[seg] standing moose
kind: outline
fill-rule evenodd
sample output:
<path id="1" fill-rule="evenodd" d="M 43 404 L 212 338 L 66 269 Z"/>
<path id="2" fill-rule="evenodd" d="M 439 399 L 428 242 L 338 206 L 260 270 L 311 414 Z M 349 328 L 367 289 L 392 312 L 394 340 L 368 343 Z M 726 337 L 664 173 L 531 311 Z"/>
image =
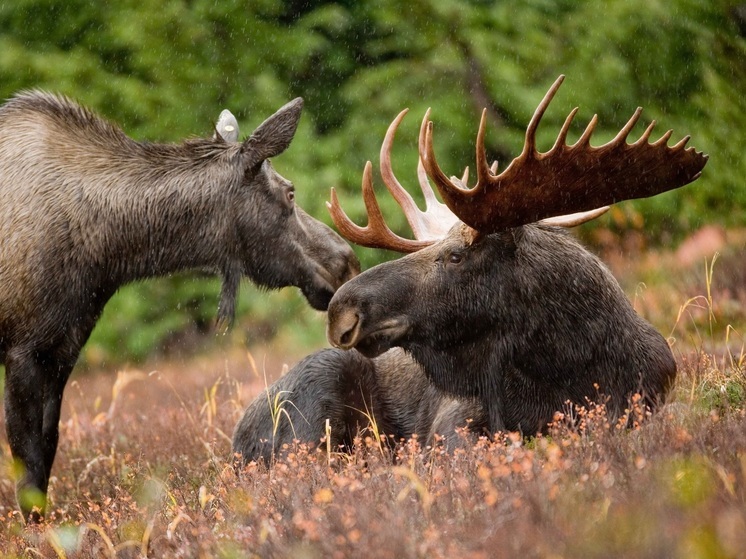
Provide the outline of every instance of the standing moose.
<path id="1" fill-rule="evenodd" d="M 549 90 L 528 125 L 523 152 L 500 174 L 486 163 L 484 147 L 485 118 L 483 113 L 477 138 L 477 185 L 467 189 L 468 168 L 462 179 L 445 177 L 434 158 L 432 125 L 426 113 L 419 135 L 419 179 L 428 207 L 422 213 L 392 174 L 389 151 L 404 110 L 391 125 L 381 150 L 381 171 L 385 184 L 404 210 L 417 240 L 402 239 L 387 229 L 373 193 L 370 162 L 365 166 L 363 192 L 370 223 L 364 228 L 354 225 L 341 210 L 333 190 L 330 208 L 334 222 L 345 237 L 358 244 L 415 253 L 368 270 L 341 287 L 329 305 L 327 335 L 331 344 L 348 351 L 325 350 L 300 363 L 269 390 L 285 390 L 297 438 L 314 443 L 324 434 L 323 424 L 304 422 L 303 417 L 317 418 L 314 412 L 318 379 L 328 377 L 336 392 L 324 396 L 327 414 L 337 426 L 335 443 L 350 442 L 343 436 L 355 428 L 344 421 L 361 419 L 344 412 L 352 382 L 381 427 L 402 437 L 417 433 L 430 441 L 435 432 L 453 438 L 455 427 L 466 426 L 492 434 L 503 429 L 531 434 L 544 430 L 557 411 L 603 398 L 612 417 L 622 416 L 636 392 L 651 409 L 662 403 L 676 373 L 676 365 L 666 340 L 636 312 L 605 265 L 557 226 L 573 226 L 602 214 L 607 204 L 656 194 L 685 185 L 698 178 L 708 156 L 685 146 L 689 137 L 668 148 L 671 131 L 649 144 L 654 121 L 632 145 L 625 141 L 640 115 L 640 108 L 611 142 L 597 148 L 590 145 L 596 116 L 575 144 L 566 145 L 567 132 L 577 109 L 569 114 L 553 147 L 546 154 L 536 151 L 535 134 L 540 121 L 563 79 L 562 75 Z M 234 435 L 234 449 L 246 460 L 270 456 L 273 449 L 289 440 L 288 430 L 270 430 L 259 400 L 249 406 Z M 446 204 L 438 204 L 426 177 L 434 181 Z"/>
<path id="2" fill-rule="evenodd" d="M 294 185 L 274 171 L 268 159 L 283 152 L 293 139 L 302 109 L 302 98 L 293 100 L 267 119 L 241 144 L 233 115 L 223 113 L 213 138 L 189 140 L 175 145 L 136 142 L 112 125 L 65 98 L 41 92 L 25 92 L 0 107 L 0 363 L 4 363 L 6 427 L 11 450 L 25 471 L 18 484 L 19 503 L 25 517 L 39 518 L 34 505 L 43 511 L 48 481 L 58 442 L 58 426 L 63 390 L 79 354 L 108 299 L 125 283 L 188 269 L 203 269 L 220 274 L 223 280 L 218 319 L 230 323 L 242 275 L 267 288 L 298 286 L 314 308 L 324 310 L 338 286 L 358 273 L 360 267 L 350 247 L 329 228 L 309 216 L 294 203 Z"/>

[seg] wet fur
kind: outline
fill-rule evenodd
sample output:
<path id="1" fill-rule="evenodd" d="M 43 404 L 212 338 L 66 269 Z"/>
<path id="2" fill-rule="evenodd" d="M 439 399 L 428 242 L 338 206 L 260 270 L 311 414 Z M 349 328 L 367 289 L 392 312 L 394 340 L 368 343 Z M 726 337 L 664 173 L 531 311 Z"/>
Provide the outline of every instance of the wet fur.
<path id="1" fill-rule="evenodd" d="M 369 357 L 363 357 L 356 351 L 323 350 L 294 367 L 283 382 L 295 384 L 300 411 L 312 410 L 321 394 L 303 388 L 318 374 L 337 379 L 322 397 L 344 407 L 347 395 L 337 387 L 345 384 L 347 376 L 357 377 L 362 366 L 373 383 L 360 385 L 384 432 L 404 439 L 416 433 L 430 445 L 436 434 L 446 436 L 445 445 L 459 444 L 454 430 L 468 425 L 474 432 L 490 434 L 504 430 L 533 434 L 544 431 L 557 413 L 593 402 L 604 403 L 612 420 L 624 415 L 634 393 L 643 395 L 642 403 L 653 410 L 663 403 L 676 374 L 676 365 L 666 340 L 635 311 L 608 269 L 564 230 L 544 225 L 531 225 L 476 238 L 464 226 L 456 226 L 444 241 L 411 255 L 372 268 L 344 285 L 335 295 L 329 308 L 329 338 L 333 343 L 343 339 L 350 312 L 360 317 L 362 332 L 356 343 Z M 247 461 L 259 455 L 244 443 L 257 434 L 256 417 L 264 412 L 258 398 L 236 428 L 234 447 Z M 395 319 L 407 324 L 406 333 L 395 339 L 387 339 L 376 330 Z M 303 442 L 316 442 L 323 433 L 318 422 L 307 425 L 296 435 Z M 333 442 L 347 442 L 342 428 Z M 449 256 L 459 253 L 460 264 L 452 264 Z M 291 442 L 281 436 L 275 443 Z"/>
<path id="2" fill-rule="evenodd" d="M 326 435 L 326 422 L 328 418 L 331 449 L 350 449 L 356 436 L 366 430 L 372 417 L 380 434 L 386 435 L 389 442 L 394 443 L 418 435 L 424 445 L 442 444 L 452 450 L 467 441 L 460 429 L 467 429 L 482 435 L 487 427 L 486 418 L 477 400 L 453 397 L 436 388 L 427 378 L 421 367 L 402 350 L 394 349 L 375 359 L 366 358 L 358 352 L 333 349 L 324 349 L 305 358 L 263 392 L 249 405 L 234 431 L 233 450 L 242 462 L 261 461 L 269 465 L 296 441 L 317 446 Z M 287 415 L 277 413 L 277 394 Z"/>
<path id="3" fill-rule="evenodd" d="M 232 320 L 241 276 L 268 288 L 298 285 L 315 308 L 324 309 L 336 288 L 360 270 L 350 247 L 330 229 L 295 206 L 288 194 L 293 185 L 274 171 L 267 159 L 286 150 L 294 134 L 303 107 L 300 98 L 286 105 L 256 129 L 245 142 L 226 142 L 220 137 L 190 140 L 174 145 L 137 142 L 127 137 L 121 130 L 64 97 L 38 92 L 25 92 L 0 107 L 0 359 L 6 370 L 5 404 L 7 433 L 12 453 L 26 468 L 18 487 L 45 493 L 57 445 L 59 413 L 64 386 L 83 346 L 110 296 L 128 282 L 188 269 L 200 269 L 221 275 L 224 281 L 220 298 L 219 319 L 226 324 Z M 27 516 L 31 505 L 21 500 L 22 509 Z"/>

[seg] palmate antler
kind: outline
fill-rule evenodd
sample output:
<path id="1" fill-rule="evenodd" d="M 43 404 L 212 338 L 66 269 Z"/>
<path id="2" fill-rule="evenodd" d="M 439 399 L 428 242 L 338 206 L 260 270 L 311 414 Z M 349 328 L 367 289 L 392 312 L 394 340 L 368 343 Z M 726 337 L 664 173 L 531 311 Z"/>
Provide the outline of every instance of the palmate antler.
<path id="1" fill-rule="evenodd" d="M 629 199 L 648 197 L 686 185 L 699 177 L 708 157 L 692 148 L 685 148 L 690 136 L 686 137 L 670 148 L 666 144 L 672 134 L 671 129 L 653 143 L 648 142 L 656 122 L 652 122 L 636 142 L 627 145 L 626 139 L 643 111 L 639 107 L 627 123 L 612 141 L 599 147 L 590 146 L 590 139 L 598 121 L 595 115 L 578 141 L 569 147 L 566 143 L 566 137 L 577 108 L 569 114 L 552 148 L 546 153 L 537 152 L 535 136 L 540 120 L 564 79 L 561 75 L 549 90 L 535 112 L 527 128 L 523 152 L 500 174 L 487 166 L 484 148 L 485 116 L 483 112 L 477 139 L 477 185 L 468 191 L 464 185 L 447 178 L 436 162 L 432 142 L 432 123 L 428 122 L 424 146 L 420 142 L 420 156 L 427 172 L 436 185 L 445 203 L 463 222 L 482 233 L 489 233 L 569 213 L 585 211 Z"/>
<path id="2" fill-rule="evenodd" d="M 477 185 L 468 190 L 468 167 L 462 179 L 446 177 L 437 164 L 432 144 L 433 126 L 427 110 L 420 130 L 418 174 L 427 205 L 427 211 L 422 213 L 392 173 L 389 152 L 397 128 L 407 111 L 402 111 L 390 126 L 381 149 L 381 174 L 387 187 L 403 209 L 417 240 L 408 240 L 394 234 L 385 224 L 373 191 L 370 161 L 366 165 L 363 178 L 363 192 L 369 223 L 365 228 L 357 226 L 343 213 L 333 188 L 329 208 L 336 226 L 347 239 L 360 245 L 406 252 L 416 251 L 442 238 L 450 227 L 459 220 L 484 234 L 539 221 L 566 226 L 573 226 L 597 217 L 608 209 L 608 205 L 627 199 L 647 197 L 683 186 L 698 178 L 709 157 L 691 148 L 685 148 L 689 135 L 670 148 L 666 144 L 673 131 L 667 132 L 651 145 L 648 141 L 655 125 L 654 120 L 636 142 L 627 145 L 626 139 L 639 118 L 642 109 L 638 108 L 632 117 L 612 141 L 600 147 L 592 147 L 589 141 L 598 120 L 595 115 L 579 140 L 570 147 L 565 143 L 569 127 L 578 109 L 573 109 L 567 118 L 553 147 L 547 153 L 539 153 L 536 148 L 535 136 L 540 120 L 565 77 L 561 75 L 549 90 L 535 112 L 527 128 L 523 152 L 498 176 L 496 161 L 491 167 L 487 165 L 484 148 L 485 116 L 483 112 L 477 139 Z M 434 181 L 445 203 L 437 203 L 426 176 Z"/>

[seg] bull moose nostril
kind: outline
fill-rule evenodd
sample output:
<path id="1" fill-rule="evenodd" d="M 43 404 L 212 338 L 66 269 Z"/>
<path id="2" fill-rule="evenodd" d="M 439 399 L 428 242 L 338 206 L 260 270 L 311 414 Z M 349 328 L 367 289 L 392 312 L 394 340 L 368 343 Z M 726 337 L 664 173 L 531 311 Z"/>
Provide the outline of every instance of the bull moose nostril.
<path id="1" fill-rule="evenodd" d="M 352 341 L 354 336 L 354 332 L 353 330 L 349 330 L 349 331 L 343 333 L 340 337 L 340 345 L 345 346 L 349 346 L 351 341 Z"/>
<path id="2" fill-rule="evenodd" d="M 359 336 L 360 326 L 360 318 L 356 311 L 349 310 L 349 311 L 337 315 L 330 319 L 328 327 L 328 336 L 329 340 L 333 345 L 343 349 L 348 349 L 354 346 Z"/>

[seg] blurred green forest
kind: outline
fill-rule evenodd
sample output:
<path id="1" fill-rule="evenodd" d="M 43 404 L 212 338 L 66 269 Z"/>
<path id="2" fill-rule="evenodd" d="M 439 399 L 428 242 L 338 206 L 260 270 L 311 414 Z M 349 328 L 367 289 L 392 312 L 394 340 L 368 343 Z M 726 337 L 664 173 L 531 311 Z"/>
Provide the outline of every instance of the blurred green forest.
<path id="1" fill-rule="evenodd" d="M 705 223 L 715 222 L 728 226 L 746 225 L 746 162 L 746 3 L 722 0 L 528 0 L 517 2 L 479 0 L 279 1 L 151 0 L 19 0 L 0 2 L 0 95 L 4 99 L 25 88 L 41 88 L 69 95 L 115 122 L 135 139 L 174 142 L 189 136 L 209 135 L 221 109 L 230 108 L 246 134 L 286 101 L 298 95 L 305 98 L 304 116 L 291 148 L 274 162 L 278 170 L 297 185 L 299 203 L 313 215 L 329 223 L 325 205 L 330 187 L 335 187 L 347 212 L 359 221 L 364 220 L 359 188 L 363 165 L 368 158 L 376 164 L 383 135 L 390 121 L 404 106 L 412 109 L 398 136 L 394 165 L 403 184 L 416 186 L 416 136 L 421 116 L 429 106 L 436 125 L 436 147 L 441 165 L 454 175 L 473 162 L 476 129 L 481 108 L 488 109 L 487 150 L 503 167 L 520 151 L 526 124 L 545 91 L 560 73 L 568 76 L 538 131 L 540 146 L 548 149 L 570 109 L 581 107 L 573 133 L 578 136 L 594 112 L 600 116 L 594 144 L 610 140 L 639 105 L 645 108 L 638 133 L 654 118 L 660 122 L 659 134 L 673 127 L 675 139 L 691 133 L 693 145 L 711 155 L 703 177 L 693 185 L 652 199 L 623 203 L 615 213 L 585 227 L 640 228 L 651 241 L 672 245 Z M 215 336 L 214 319 L 220 285 L 216 279 L 187 274 L 124 287 L 110 303 L 83 354 L 84 362 L 95 365 L 140 361 L 156 351 L 204 347 L 224 339 L 249 346 L 293 329 L 286 343 L 310 346 L 323 344 L 324 317 L 310 310 L 296 289 L 267 294 L 243 283 L 237 325 L 229 336 Z M 357 251 L 365 267 L 396 255 L 364 249 Z M 393 227 L 406 235 L 404 220 L 387 199 L 383 205 Z"/>

